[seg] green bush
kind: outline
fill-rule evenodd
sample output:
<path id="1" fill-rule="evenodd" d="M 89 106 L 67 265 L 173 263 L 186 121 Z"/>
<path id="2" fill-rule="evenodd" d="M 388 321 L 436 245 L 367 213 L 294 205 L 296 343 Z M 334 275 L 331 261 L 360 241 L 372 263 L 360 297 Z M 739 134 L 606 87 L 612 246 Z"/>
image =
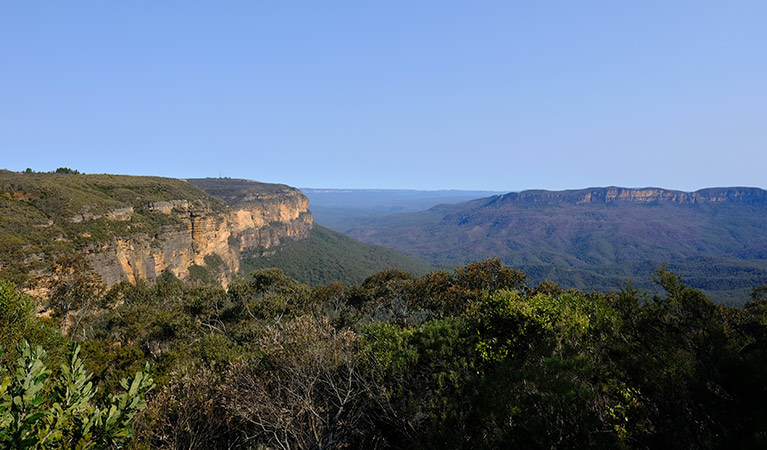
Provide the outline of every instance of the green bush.
<path id="1" fill-rule="evenodd" d="M 21 348 L 21 356 L 18 360 L 12 375 L 4 377 L 0 386 L 0 441 L 5 448 L 20 449 L 60 449 L 123 448 L 133 435 L 131 423 L 137 414 L 147 406 L 143 396 L 155 386 L 148 366 L 131 380 L 123 379 L 121 384 L 125 392 L 115 395 L 110 395 L 105 403 L 96 404 L 93 400 L 96 391 L 79 355 L 80 346 L 72 344 L 67 362 L 61 365 L 58 377 L 52 377 L 52 372 L 47 366 L 47 355 L 41 346 L 34 347 L 25 341 Z"/>
<path id="2" fill-rule="evenodd" d="M 14 283 L 0 280 L 0 371 L 12 365 L 19 356 L 18 349 L 18 344 L 24 340 L 28 341 L 36 345 L 42 345 L 54 354 L 55 359 L 63 355 L 66 341 L 56 330 L 53 326 L 38 319 L 35 314 L 35 303 L 26 295 L 19 292 Z"/>

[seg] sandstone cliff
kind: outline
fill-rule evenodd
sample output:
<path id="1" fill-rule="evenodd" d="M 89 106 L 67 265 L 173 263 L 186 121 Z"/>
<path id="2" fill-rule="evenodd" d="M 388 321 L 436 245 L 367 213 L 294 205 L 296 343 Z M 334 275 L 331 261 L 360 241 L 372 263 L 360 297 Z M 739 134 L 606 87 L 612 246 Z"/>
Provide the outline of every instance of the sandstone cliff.
<path id="1" fill-rule="evenodd" d="M 313 224 L 312 216 L 308 209 L 308 199 L 297 189 L 285 185 L 261 183 L 249 180 L 225 179 L 207 178 L 209 179 L 192 179 L 188 181 L 213 196 L 226 202 L 231 209 L 229 220 L 233 237 L 236 243 L 236 249 L 241 252 L 247 250 L 268 249 L 278 246 L 286 239 L 301 239 L 306 237 Z"/>
<path id="2" fill-rule="evenodd" d="M 35 281 L 46 274 L 53 260 L 64 253 L 82 252 L 107 285 L 143 278 L 152 281 L 165 270 L 182 279 L 190 277 L 190 268 L 196 267 L 225 284 L 238 272 L 241 252 L 270 252 L 286 241 L 305 238 L 313 225 L 307 198 L 298 190 L 288 186 L 229 179 L 180 180 L 163 178 L 102 175 L 23 174 L 3 171 L 0 175 L 0 240 L 3 252 L 0 262 L 0 276 L 33 287 L 40 284 Z"/>
<path id="3" fill-rule="evenodd" d="M 117 237 L 108 241 L 88 246 L 85 250 L 94 270 L 100 274 L 107 286 L 122 281 L 134 282 L 138 279 L 142 278 L 152 281 L 163 271 L 168 271 L 180 278 L 187 278 L 189 269 L 192 265 L 205 266 L 205 258 L 215 254 L 223 261 L 224 265 L 217 275 L 220 281 L 226 283 L 239 268 L 239 262 L 236 254 L 228 244 L 231 233 L 227 212 L 212 211 L 204 205 L 195 205 L 183 200 L 167 202 L 177 204 L 171 209 L 155 209 L 156 204 L 149 207 L 158 213 L 172 216 L 179 221 L 179 225 L 165 225 L 156 234 L 138 233 L 122 237 Z"/>
<path id="4" fill-rule="evenodd" d="M 205 267 L 207 258 L 217 254 L 224 266 L 215 271 L 219 282 L 226 285 L 239 270 L 239 257 L 242 252 L 249 251 L 263 252 L 272 251 L 286 240 L 304 239 L 313 225 L 312 215 L 308 208 L 308 199 L 297 189 L 282 185 L 275 185 L 244 180 L 217 179 L 187 180 L 228 204 L 224 211 L 211 211 L 206 205 L 180 199 L 148 204 L 149 209 L 154 212 L 174 216 L 183 223 L 182 227 L 168 227 L 154 236 L 138 235 L 116 240 L 88 249 L 91 263 L 108 285 L 125 280 L 133 282 L 141 277 L 151 281 L 165 270 L 182 279 L 187 278 L 189 268 L 194 265 Z M 226 187 L 229 196 L 224 194 L 220 187 Z"/>

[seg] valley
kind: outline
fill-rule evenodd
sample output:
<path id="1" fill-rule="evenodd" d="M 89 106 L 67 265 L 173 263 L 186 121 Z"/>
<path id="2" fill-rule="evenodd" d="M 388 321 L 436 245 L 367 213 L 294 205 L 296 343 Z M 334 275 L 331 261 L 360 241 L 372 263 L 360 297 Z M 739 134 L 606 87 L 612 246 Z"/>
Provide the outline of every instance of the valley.
<path id="1" fill-rule="evenodd" d="M 396 189 L 335 189 L 301 188 L 302 192 L 309 198 L 315 218 L 321 225 L 336 231 L 343 232 L 348 229 L 349 224 L 367 218 L 384 216 L 393 214 L 413 212 L 426 210 L 436 205 L 446 203 L 458 203 L 499 194 L 503 192 L 487 191 L 455 190 L 436 190 L 432 191 Z"/>
<path id="2" fill-rule="evenodd" d="M 568 288 L 614 292 L 630 281 L 637 288 L 653 291 L 652 273 L 664 265 L 721 304 L 742 304 L 753 287 L 767 284 L 767 192 L 754 188 L 716 188 L 687 193 L 656 188 L 635 189 L 612 187 L 562 191 L 527 191 L 474 198 L 488 191 L 331 190 L 305 189 L 308 194 L 286 185 L 222 178 L 177 180 L 165 178 L 115 175 L 25 174 L 3 171 L 0 175 L 0 242 L 3 246 L 0 276 L 36 290 L 58 256 L 81 251 L 108 287 L 121 281 L 153 280 L 165 270 L 182 279 L 199 278 L 226 283 L 257 268 L 280 267 L 297 280 L 315 285 L 341 281 L 352 285 L 381 270 L 393 267 L 420 275 L 437 268 L 451 269 L 472 262 L 495 258 L 526 273 L 531 286 L 547 280 Z M 314 223 L 320 209 L 320 226 Z"/>

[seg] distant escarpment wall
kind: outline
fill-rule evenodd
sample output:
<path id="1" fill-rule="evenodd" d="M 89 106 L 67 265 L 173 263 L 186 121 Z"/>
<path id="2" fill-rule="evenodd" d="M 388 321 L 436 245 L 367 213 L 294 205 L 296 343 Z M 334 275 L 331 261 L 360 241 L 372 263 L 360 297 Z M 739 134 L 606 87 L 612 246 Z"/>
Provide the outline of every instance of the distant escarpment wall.
<path id="1" fill-rule="evenodd" d="M 556 191 L 536 190 L 531 190 L 497 196 L 490 198 L 491 203 L 497 202 L 536 203 L 592 204 L 622 202 L 649 203 L 706 204 L 729 203 L 752 204 L 767 204 L 767 191 L 758 188 L 742 187 L 711 188 L 690 192 L 677 191 L 658 188 L 638 188 L 604 187 L 573 190 Z"/>

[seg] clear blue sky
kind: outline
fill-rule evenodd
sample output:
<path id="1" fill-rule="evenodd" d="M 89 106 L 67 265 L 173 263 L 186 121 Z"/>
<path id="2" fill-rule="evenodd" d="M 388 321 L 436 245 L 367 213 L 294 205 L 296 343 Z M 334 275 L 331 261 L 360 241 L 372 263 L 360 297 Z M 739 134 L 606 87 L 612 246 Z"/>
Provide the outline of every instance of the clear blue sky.
<path id="1" fill-rule="evenodd" d="M 712 186 L 741 185 L 767 187 L 767 3 L 763 1 L 345 1 L 91 1 L 8 1 L 0 3 L 0 169 L 48 171 L 64 165 L 90 173 L 114 173 L 179 177 L 229 176 L 315 187 L 520 190 L 530 188 L 562 189 L 609 185 L 662 187 L 689 190 Z"/>

